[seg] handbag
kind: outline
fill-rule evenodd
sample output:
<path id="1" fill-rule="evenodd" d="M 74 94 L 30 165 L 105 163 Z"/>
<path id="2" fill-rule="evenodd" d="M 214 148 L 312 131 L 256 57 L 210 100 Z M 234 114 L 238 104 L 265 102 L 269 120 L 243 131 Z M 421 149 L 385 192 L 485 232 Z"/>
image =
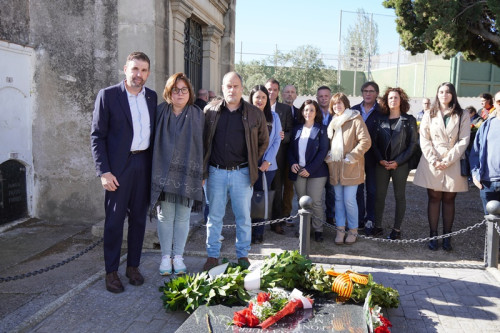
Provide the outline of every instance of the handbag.
<path id="1" fill-rule="evenodd" d="M 272 205 L 274 198 L 275 194 L 275 190 L 268 190 L 267 181 L 265 174 L 263 171 L 262 176 L 262 183 L 263 191 L 253 191 L 251 202 L 251 219 L 268 219 L 272 212 Z"/>
<path id="2" fill-rule="evenodd" d="M 468 155 L 464 152 L 463 156 L 460 159 L 460 168 L 461 176 L 468 177 L 472 176 L 471 175 L 471 173 Z M 458 135 L 460 135 L 460 128 L 462 115 L 460 115 L 459 122 L 459 126 Z"/>

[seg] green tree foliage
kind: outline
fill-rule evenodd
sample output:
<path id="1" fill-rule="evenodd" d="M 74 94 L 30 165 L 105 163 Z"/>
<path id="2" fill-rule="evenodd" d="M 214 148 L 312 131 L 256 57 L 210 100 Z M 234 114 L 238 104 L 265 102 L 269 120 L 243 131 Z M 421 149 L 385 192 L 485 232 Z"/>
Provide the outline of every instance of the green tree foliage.
<path id="1" fill-rule="evenodd" d="M 265 84 L 268 78 L 272 77 L 278 80 L 282 88 L 288 84 L 295 84 L 299 95 L 314 95 L 318 87 L 322 85 L 327 85 L 334 91 L 339 91 L 342 89 L 336 85 L 337 75 L 335 70 L 327 67 L 321 58 L 320 49 L 309 45 L 305 45 L 288 52 L 277 51 L 273 56 L 261 61 L 252 61 L 245 63 L 236 64 L 236 71 L 240 73 L 244 80 L 245 93 L 248 94 L 252 87 L 258 84 Z"/>
<path id="2" fill-rule="evenodd" d="M 470 60 L 477 59 L 500 66 L 500 0 L 385 0 L 383 3 L 385 7 L 394 9 L 397 17 L 397 30 L 401 37 L 403 47 L 415 54 L 423 52 L 428 49 L 447 58 L 453 57 L 461 51 L 465 59 Z"/>
<path id="3" fill-rule="evenodd" d="M 366 13 L 363 9 L 358 9 L 355 24 L 348 27 L 347 32 L 344 36 L 343 40 L 344 44 L 343 59 L 344 68 L 349 69 L 366 69 L 365 65 L 370 55 L 374 55 L 378 53 L 378 44 L 377 40 L 378 34 L 378 26 L 376 22 L 374 22 L 371 15 Z"/>

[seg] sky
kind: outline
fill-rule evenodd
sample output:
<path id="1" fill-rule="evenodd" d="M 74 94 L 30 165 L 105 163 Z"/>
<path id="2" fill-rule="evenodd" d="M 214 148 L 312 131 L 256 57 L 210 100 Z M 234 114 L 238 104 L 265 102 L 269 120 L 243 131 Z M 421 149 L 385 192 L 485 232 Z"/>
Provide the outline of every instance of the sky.
<path id="1" fill-rule="evenodd" d="M 236 0 L 235 62 L 266 58 L 266 54 L 273 54 L 276 48 L 284 52 L 292 50 L 303 45 L 312 45 L 321 49 L 325 63 L 329 66 L 336 66 L 338 57 L 339 34 L 341 10 L 342 10 L 342 44 L 348 27 L 355 24 L 357 17 L 356 11 L 360 8 L 364 9 L 366 13 L 373 13 L 373 19 L 377 22 L 379 31 L 378 38 L 379 54 L 397 52 L 399 36 L 396 31 L 395 16 L 393 9 L 386 9 L 382 4 L 382 0 L 262 0 Z"/>

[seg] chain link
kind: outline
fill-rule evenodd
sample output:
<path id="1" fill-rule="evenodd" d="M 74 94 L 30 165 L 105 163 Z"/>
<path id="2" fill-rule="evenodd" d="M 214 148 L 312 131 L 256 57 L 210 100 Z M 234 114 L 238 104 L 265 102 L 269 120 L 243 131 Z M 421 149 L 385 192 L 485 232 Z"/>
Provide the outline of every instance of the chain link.
<path id="1" fill-rule="evenodd" d="M 297 218 L 299 215 L 300 214 L 296 214 L 296 215 L 285 217 L 279 219 L 273 220 L 264 221 L 260 222 L 252 223 L 252 227 L 262 226 L 269 225 L 277 223 L 285 222 L 289 220 Z M 235 228 L 236 226 L 236 224 L 228 224 L 221 227 L 226 228 Z M 201 226 L 205 227 L 208 225 L 206 224 L 201 224 Z"/>
<path id="2" fill-rule="evenodd" d="M 395 240 L 382 238 L 377 238 L 369 236 L 358 234 L 358 237 L 364 239 L 371 240 L 384 243 L 412 244 L 417 243 L 427 242 L 433 240 L 437 240 L 459 235 L 460 234 L 468 232 L 485 224 L 487 220 L 482 220 L 484 221 L 479 222 L 474 225 L 465 228 L 457 231 L 442 235 L 438 236 L 422 238 L 414 239 L 399 239 Z M 314 218 L 321 221 L 323 225 L 331 229 L 338 230 L 336 226 L 330 224 L 325 221 L 323 221 L 319 218 L 317 216 L 313 215 Z M 496 222 L 495 227 L 500 235 L 500 228 Z"/>
<path id="3" fill-rule="evenodd" d="M 44 273 L 54 269 L 62 266 L 80 257 L 90 251 L 103 242 L 103 237 L 101 239 L 92 244 L 80 252 L 75 255 L 64 260 L 56 264 L 51 265 L 46 267 L 42 269 L 18 275 L 5 277 L 0 277 L 0 283 L 6 282 L 23 279 L 29 277 Z"/>

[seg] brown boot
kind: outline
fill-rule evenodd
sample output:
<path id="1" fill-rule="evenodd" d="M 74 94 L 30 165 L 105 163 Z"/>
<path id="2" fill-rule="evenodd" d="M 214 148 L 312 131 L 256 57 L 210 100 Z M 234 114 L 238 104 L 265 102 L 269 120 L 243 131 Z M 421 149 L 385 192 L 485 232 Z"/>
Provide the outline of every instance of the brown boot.
<path id="1" fill-rule="evenodd" d="M 346 231 L 345 233 L 345 226 L 343 227 L 337 227 L 337 231 L 335 240 L 335 244 L 339 245 L 343 245 Z"/>
<path id="2" fill-rule="evenodd" d="M 130 278 L 129 279 L 129 282 L 131 285 L 138 286 L 142 285 L 144 282 L 144 278 L 140 272 L 138 268 L 139 267 L 134 267 L 128 266 L 126 270 L 126 277 Z"/>
<path id="3" fill-rule="evenodd" d="M 115 272 L 107 273 L 106 276 L 105 280 L 106 284 L 106 289 L 111 292 L 114 293 L 120 293 L 124 291 L 124 288 L 122 284 L 118 275 L 117 271 L 113 271 Z"/>
<path id="4" fill-rule="evenodd" d="M 206 263 L 204 264 L 203 269 L 204 271 L 208 271 L 212 268 L 218 266 L 219 264 L 218 258 L 210 257 L 208 257 Z"/>
<path id="5" fill-rule="evenodd" d="M 358 230 L 357 228 L 355 229 L 350 229 L 347 234 L 348 234 L 345 241 L 345 244 L 350 245 L 354 244 L 356 242 L 358 235 Z"/>

